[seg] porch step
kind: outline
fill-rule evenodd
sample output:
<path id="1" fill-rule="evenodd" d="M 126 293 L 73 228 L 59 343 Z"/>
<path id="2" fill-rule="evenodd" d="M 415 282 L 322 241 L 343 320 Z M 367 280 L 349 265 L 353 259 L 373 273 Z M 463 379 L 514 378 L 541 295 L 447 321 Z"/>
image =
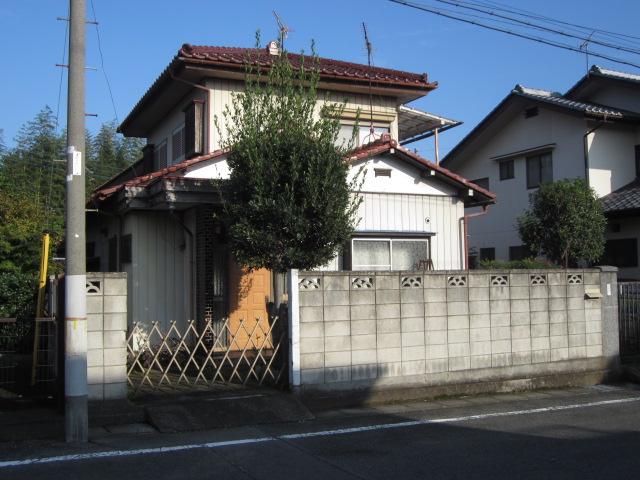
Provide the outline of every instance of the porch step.
<path id="1" fill-rule="evenodd" d="M 283 392 L 259 390 L 239 391 L 235 390 L 227 393 L 220 392 L 210 395 L 199 395 L 192 397 L 181 396 L 179 402 L 174 398 L 166 397 L 166 402 L 155 402 L 145 405 L 147 422 L 163 433 L 183 432 L 263 424 L 290 422 L 298 422 L 314 419 L 313 415 L 299 400 L 296 396 Z"/>

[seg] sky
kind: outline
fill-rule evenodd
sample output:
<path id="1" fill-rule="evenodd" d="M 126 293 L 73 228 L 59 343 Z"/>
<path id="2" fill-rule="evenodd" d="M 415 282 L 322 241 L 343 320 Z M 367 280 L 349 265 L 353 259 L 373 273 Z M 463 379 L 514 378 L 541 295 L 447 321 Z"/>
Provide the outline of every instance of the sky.
<path id="1" fill-rule="evenodd" d="M 99 116 L 87 118 L 87 128 L 93 132 L 104 122 L 117 118 L 121 121 L 171 60 L 183 43 L 228 46 L 254 46 L 256 29 L 261 31 L 263 43 L 278 36 L 272 10 L 276 10 L 291 31 L 285 47 L 291 51 L 308 50 L 313 39 L 320 56 L 366 64 L 367 56 L 362 33 L 362 22 L 366 23 L 373 46 L 373 62 L 377 66 L 428 74 L 430 80 L 439 82 L 439 88 L 411 105 L 465 123 L 440 135 L 440 152 L 443 157 L 517 84 L 564 92 L 586 73 L 585 55 L 561 50 L 461 23 L 382 0 L 233 0 L 93 0 L 100 33 L 105 69 L 86 70 L 86 110 Z M 61 69 L 54 65 L 62 62 L 66 23 L 55 18 L 67 16 L 67 0 L 3 0 L 0 4 L 0 50 L 3 61 L 2 88 L 0 92 L 0 124 L 5 144 L 14 146 L 14 138 L 21 126 L 46 105 L 57 111 Z M 639 35 L 640 2 L 635 0 L 499 0 L 504 4 L 533 11 L 570 22 L 633 35 Z M 87 26 L 87 67 L 101 67 L 95 25 Z M 66 123 L 66 71 L 63 71 L 62 95 L 59 110 L 60 126 Z M 640 70 L 593 58 L 590 63 L 636 73 Z M 433 141 L 416 143 L 421 154 L 433 159 Z M 115 103 L 114 111 L 103 72 L 109 77 Z M 87 0 L 87 18 L 93 18 L 91 0 Z M 581 41 L 565 39 L 577 48 Z M 434 0 L 419 0 L 432 5 Z M 627 55 L 638 63 L 640 58 Z"/>

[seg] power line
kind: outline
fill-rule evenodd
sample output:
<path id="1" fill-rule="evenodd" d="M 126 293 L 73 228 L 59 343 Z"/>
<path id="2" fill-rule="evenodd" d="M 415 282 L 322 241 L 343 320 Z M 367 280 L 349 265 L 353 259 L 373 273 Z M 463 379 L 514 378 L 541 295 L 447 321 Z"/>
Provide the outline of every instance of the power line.
<path id="1" fill-rule="evenodd" d="M 560 30 L 539 25 L 523 20 L 493 12 L 485 9 L 476 7 L 470 2 L 460 2 L 453 0 L 434 0 L 437 2 L 455 6 L 461 8 L 470 10 L 512 21 L 529 27 L 563 36 L 580 40 L 584 42 L 587 41 L 590 43 L 625 52 L 635 54 L 640 54 L 640 50 L 614 44 L 595 39 L 590 36 L 588 37 L 577 35 Z"/>
<path id="2" fill-rule="evenodd" d="M 109 94 L 115 117 L 116 121 L 119 122 L 117 111 L 110 83 L 105 66 L 103 53 L 101 45 L 101 38 L 99 29 L 99 25 L 96 14 L 93 0 L 90 1 L 94 21 L 93 23 L 95 26 L 97 41 L 101 64 L 101 68 L 107 85 Z"/>
<path id="3" fill-rule="evenodd" d="M 448 18 L 481 27 L 487 29 L 507 34 L 513 36 L 537 42 L 543 44 L 583 54 L 584 52 L 578 48 L 551 40 L 505 29 L 498 27 L 489 25 L 446 13 L 436 8 L 403 0 L 387 0 L 391 2 Z M 608 60 L 613 62 L 630 66 L 640 69 L 640 64 L 638 64 L 622 59 L 595 52 L 589 52 L 591 56 Z"/>

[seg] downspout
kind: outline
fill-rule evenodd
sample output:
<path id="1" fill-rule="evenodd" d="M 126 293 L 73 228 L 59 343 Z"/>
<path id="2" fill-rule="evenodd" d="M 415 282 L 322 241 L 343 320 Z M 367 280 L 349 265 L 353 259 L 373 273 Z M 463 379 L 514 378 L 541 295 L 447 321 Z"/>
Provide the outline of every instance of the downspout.
<path id="1" fill-rule="evenodd" d="M 468 242 L 468 219 L 478 217 L 484 215 L 488 212 L 489 205 L 482 205 L 482 211 L 470 214 L 465 214 L 462 218 L 463 227 L 464 245 L 464 269 L 467 270 L 469 269 L 468 261 L 469 257 Z"/>
<path id="2" fill-rule="evenodd" d="M 583 136 L 583 147 L 584 159 L 585 177 L 586 183 L 590 186 L 589 162 L 588 143 L 588 136 L 594 132 L 602 126 L 606 121 L 606 117 L 605 115 L 603 122 L 597 125 L 586 132 Z"/>
<path id="3" fill-rule="evenodd" d="M 195 281 L 195 277 L 196 273 L 195 268 L 195 249 L 194 234 L 185 224 L 182 218 L 174 210 L 170 210 L 169 213 L 183 229 L 187 234 L 189 238 L 190 262 L 190 292 L 191 296 L 189 310 L 190 318 L 195 320 L 195 306 L 196 302 Z"/>

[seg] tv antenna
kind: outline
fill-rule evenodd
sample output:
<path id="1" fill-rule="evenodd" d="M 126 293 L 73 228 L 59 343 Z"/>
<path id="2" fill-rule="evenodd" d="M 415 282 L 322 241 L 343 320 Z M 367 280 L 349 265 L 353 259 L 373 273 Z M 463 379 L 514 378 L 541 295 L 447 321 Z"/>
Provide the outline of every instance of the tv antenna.
<path id="1" fill-rule="evenodd" d="M 373 63 L 372 58 L 372 53 L 373 47 L 368 35 L 366 24 L 363 21 L 362 25 L 365 43 L 365 46 L 367 50 L 367 54 L 369 71 L 367 74 L 369 81 L 369 105 L 370 109 L 369 113 L 370 117 L 369 134 L 363 138 L 362 143 L 363 144 L 375 141 L 376 140 L 375 131 L 373 124 L 373 108 L 372 89 L 372 85 L 371 68 Z"/>
<path id="2" fill-rule="evenodd" d="M 288 37 L 288 33 L 292 32 L 294 31 L 283 23 L 280 17 L 275 10 L 272 11 L 277 23 L 279 31 L 279 43 L 281 50 L 284 50 L 284 40 Z"/>
<path id="3" fill-rule="evenodd" d="M 588 51 L 589 44 L 593 35 L 594 35 L 595 31 L 592 31 L 582 44 L 580 44 L 579 49 L 585 51 L 586 61 L 586 67 L 587 73 L 589 70 L 589 49 Z"/>

